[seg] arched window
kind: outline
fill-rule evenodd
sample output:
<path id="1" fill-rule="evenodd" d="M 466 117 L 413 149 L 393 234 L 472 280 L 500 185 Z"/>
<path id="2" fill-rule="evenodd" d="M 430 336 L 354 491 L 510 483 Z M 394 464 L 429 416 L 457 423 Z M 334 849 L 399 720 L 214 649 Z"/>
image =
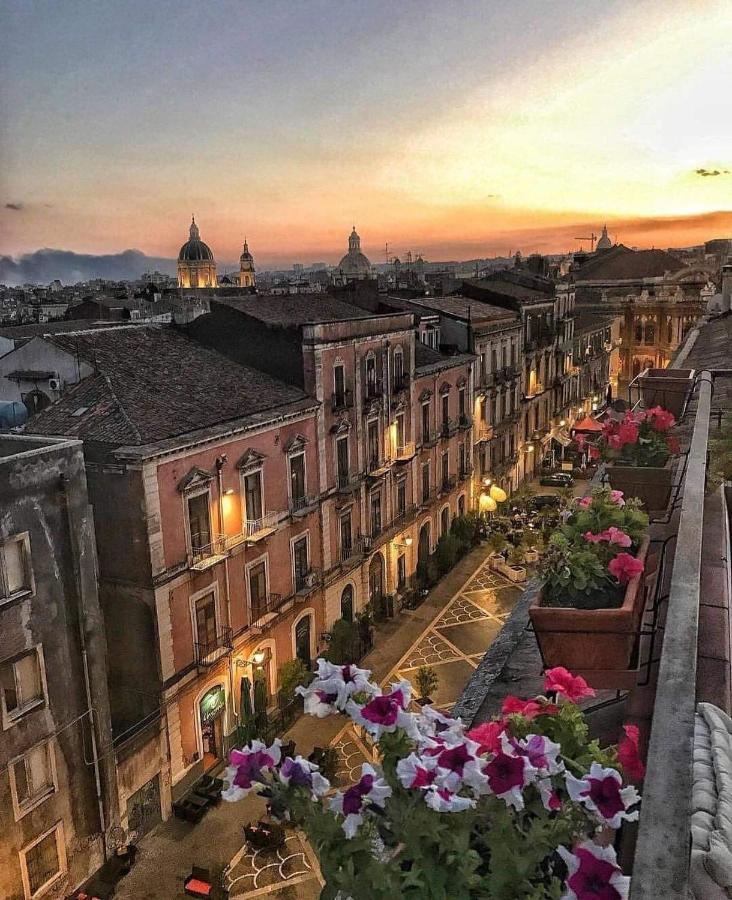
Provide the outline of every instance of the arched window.
<path id="1" fill-rule="evenodd" d="M 441 530 L 441 535 L 446 535 L 449 530 L 449 508 L 450 507 L 446 506 L 442 509 L 440 518 Z"/>
<path id="2" fill-rule="evenodd" d="M 344 589 L 341 596 L 340 606 L 342 619 L 348 622 L 352 622 L 354 614 L 354 605 L 353 586 L 349 583 Z"/>
<path id="3" fill-rule="evenodd" d="M 304 615 L 297 623 L 295 627 L 295 647 L 296 657 L 301 660 L 308 670 L 311 668 L 312 659 L 311 654 L 311 639 L 312 615 Z"/>

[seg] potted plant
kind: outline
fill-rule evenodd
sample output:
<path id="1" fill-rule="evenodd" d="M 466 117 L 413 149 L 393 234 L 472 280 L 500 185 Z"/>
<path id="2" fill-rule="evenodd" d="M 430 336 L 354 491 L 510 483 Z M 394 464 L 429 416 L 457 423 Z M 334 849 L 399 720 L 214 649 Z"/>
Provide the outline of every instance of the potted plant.
<path id="1" fill-rule="evenodd" d="M 506 559 L 501 556 L 497 557 L 494 567 L 494 569 L 514 583 L 523 583 L 526 579 L 526 570 L 522 563 L 524 559 L 524 552 L 520 544 L 517 546 L 511 546 Z"/>
<path id="2" fill-rule="evenodd" d="M 500 717 L 471 728 L 429 706 L 410 714 L 411 684 L 403 681 L 383 689 L 370 681 L 368 670 L 344 671 L 319 659 L 317 677 L 306 691 L 305 706 L 318 716 L 345 713 L 376 741 L 379 763 L 364 762 L 352 785 L 333 794 L 317 765 L 300 757 L 283 758 L 279 742 L 232 751 L 223 798 L 234 803 L 254 791 L 267 799 L 270 814 L 304 830 L 317 856 L 325 883 L 321 897 L 361 900 L 488 898 L 495 900 L 555 900 L 559 898 L 628 897 L 629 881 L 618 864 L 612 842 L 614 830 L 638 818 L 639 793 L 630 781 L 643 778 L 636 727 L 625 726 L 625 736 L 617 747 L 602 748 L 591 739 L 578 701 L 595 693 L 584 680 L 561 668 L 546 673 L 543 694 L 529 700 L 506 696 Z"/>
<path id="3" fill-rule="evenodd" d="M 577 501 L 575 511 L 549 540 L 540 573 L 542 587 L 529 612 L 545 666 L 564 666 L 580 673 L 595 687 L 620 687 L 618 673 L 628 672 L 644 605 L 643 572 L 648 546 L 648 515 L 640 509 L 637 499 L 625 501 L 620 491 L 599 488 L 590 496 Z"/>
<path id="4" fill-rule="evenodd" d="M 673 414 L 657 406 L 639 413 L 628 412 L 621 421 L 609 420 L 604 425 L 598 448 L 590 448 L 591 455 L 601 455 L 607 464 L 606 471 L 612 487 L 623 492 L 625 497 L 637 497 L 648 511 L 664 510 L 669 504 L 672 482 L 672 459 L 679 451 L 678 440 L 668 433 L 675 422 Z"/>
<path id="5" fill-rule="evenodd" d="M 524 563 L 531 565 L 535 565 L 539 560 L 541 551 L 543 547 L 543 539 L 541 533 L 526 527 L 522 541 Z"/>
<path id="6" fill-rule="evenodd" d="M 437 688 L 439 680 L 436 670 L 432 667 L 427 665 L 422 665 L 417 671 L 415 678 L 417 688 L 419 695 L 416 702 L 421 706 L 432 703 L 431 695 Z"/>
<path id="7" fill-rule="evenodd" d="M 487 540 L 487 544 L 490 552 L 489 557 L 491 569 L 500 560 L 502 563 L 503 559 L 501 555 L 509 543 L 507 537 L 501 531 L 493 530 L 489 534 Z"/>
<path id="8" fill-rule="evenodd" d="M 695 376 L 695 369 L 646 368 L 638 377 L 638 381 L 644 406 L 648 408 L 661 407 L 672 413 L 676 419 L 681 417 L 684 407 L 693 387 Z"/>

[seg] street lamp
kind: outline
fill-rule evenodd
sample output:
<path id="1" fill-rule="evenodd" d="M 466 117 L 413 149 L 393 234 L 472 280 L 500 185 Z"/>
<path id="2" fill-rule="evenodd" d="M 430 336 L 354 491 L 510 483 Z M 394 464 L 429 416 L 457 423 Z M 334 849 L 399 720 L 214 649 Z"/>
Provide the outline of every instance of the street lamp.
<path id="1" fill-rule="evenodd" d="M 491 487 L 489 493 L 490 498 L 495 501 L 501 503 L 507 499 L 507 495 L 505 491 L 497 485 L 493 484 Z"/>

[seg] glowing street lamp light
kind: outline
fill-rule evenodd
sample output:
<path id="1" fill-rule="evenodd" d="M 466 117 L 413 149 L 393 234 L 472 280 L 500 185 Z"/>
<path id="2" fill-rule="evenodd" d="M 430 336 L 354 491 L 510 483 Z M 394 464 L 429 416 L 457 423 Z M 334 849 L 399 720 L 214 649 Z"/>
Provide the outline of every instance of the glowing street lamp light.
<path id="1" fill-rule="evenodd" d="M 502 503 L 507 499 L 507 495 L 505 491 L 497 485 L 493 484 L 491 487 L 489 493 L 490 498 L 497 502 Z"/>

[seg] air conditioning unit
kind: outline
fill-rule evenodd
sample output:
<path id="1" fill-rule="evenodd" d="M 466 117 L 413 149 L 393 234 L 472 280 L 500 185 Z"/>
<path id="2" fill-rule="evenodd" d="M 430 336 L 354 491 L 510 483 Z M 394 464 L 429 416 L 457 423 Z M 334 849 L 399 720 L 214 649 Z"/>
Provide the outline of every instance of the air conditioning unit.
<path id="1" fill-rule="evenodd" d="M 48 382 L 48 386 L 50 390 L 55 391 L 59 391 L 61 388 L 61 380 L 58 378 L 49 378 Z"/>

